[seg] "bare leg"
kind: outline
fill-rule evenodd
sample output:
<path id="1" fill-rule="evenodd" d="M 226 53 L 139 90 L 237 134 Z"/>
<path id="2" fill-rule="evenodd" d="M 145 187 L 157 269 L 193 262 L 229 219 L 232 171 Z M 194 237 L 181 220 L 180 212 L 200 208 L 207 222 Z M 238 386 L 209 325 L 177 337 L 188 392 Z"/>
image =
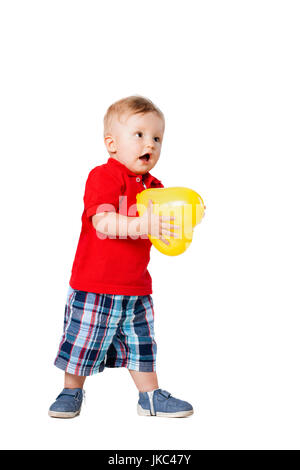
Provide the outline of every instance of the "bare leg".
<path id="1" fill-rule="evenodd" d="M 81 388 L 82 390 L 86 377 L 87 376 L 79 376 L 65 372 L 64 388 L 74 389 L 75 388 Z"/>
<path id="2" fill-rule="evenodd" d="M 139 392 L 145 392 L 154 390 L 159 388 L 158 383 L 157 375 L 156 372 L 142 372 L 131 370 L 129 370 L 130 373 Z"/>

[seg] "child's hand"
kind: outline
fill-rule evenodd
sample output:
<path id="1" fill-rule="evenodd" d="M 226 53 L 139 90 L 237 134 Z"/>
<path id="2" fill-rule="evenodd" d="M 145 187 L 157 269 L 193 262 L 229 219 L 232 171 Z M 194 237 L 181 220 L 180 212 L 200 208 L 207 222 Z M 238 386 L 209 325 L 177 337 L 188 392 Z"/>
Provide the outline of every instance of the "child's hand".
<path id="1" fill-rule="evenodd" d="M 153 213 L 153 203 L 150 199 L 148 203 L 147 209 L 144 214 L 140 217 L 142 226 L 146 234 L 163 241 L 167 246 L 171 243 L 163 237 L 164 235 L 170 237 L 179 238 L 179 235 L 170 229 L 179 229 L 180 227 L 179 225 L 175 225 L 170 221 L 176 218 L 173 216 L 160 216 Z"/>

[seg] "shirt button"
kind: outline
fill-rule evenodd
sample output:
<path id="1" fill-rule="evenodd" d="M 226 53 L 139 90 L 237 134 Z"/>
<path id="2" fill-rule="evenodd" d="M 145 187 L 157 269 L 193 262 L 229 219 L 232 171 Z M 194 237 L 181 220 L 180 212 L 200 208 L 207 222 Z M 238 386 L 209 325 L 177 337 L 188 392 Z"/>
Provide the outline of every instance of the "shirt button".
<path id="1" fill-rule="evenodd" d="M 142 181 L 141 180 L 141 178 L 137 177 L 136 180 L 138 182 Z"/>

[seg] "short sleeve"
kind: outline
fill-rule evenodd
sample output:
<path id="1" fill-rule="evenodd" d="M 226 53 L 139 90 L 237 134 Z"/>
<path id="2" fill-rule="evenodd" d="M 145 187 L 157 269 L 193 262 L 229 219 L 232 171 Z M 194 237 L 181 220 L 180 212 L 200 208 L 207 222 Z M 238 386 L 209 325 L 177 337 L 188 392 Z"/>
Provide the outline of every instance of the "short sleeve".
<path id="1" fill-rule="evenodd" d="M 85 185 L 84 204 L 84 209 L 85 209 L 87 218 L 89 218 L 100 212 L 117 212 L 119 208 L 119 197 L 122 196 L 122 188 L 123 186 L 121 177 L 118 175 L 114 175 L 107 170 L 103 164 L 93 169 L 89 174 Z"/>
<path id="2" fill-rule="evenodd" d="M 164 188 L 164 187 L 163 183 L 159 180 L 155 178 L 153 178 L 152 183 L 151 181 L 150 187 L 157 188 Z"/>

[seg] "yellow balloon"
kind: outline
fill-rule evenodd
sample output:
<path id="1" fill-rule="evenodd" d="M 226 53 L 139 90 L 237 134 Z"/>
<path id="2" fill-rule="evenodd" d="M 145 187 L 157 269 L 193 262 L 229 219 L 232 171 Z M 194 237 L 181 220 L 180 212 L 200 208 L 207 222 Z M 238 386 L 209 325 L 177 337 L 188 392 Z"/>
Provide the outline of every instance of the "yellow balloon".
<path id="1" fill-rule="evenodd" d="M 180 238 L 163 236 L 169 241 L 169 246 L 159 239 L 151 236 L 149 238 L 153 245 L 162 253 L 169 256 L 175 256 L 184 252 L 192 242 L 194 227 L 199 224 L 204 214 L 204 203 L 200 195 L 196 192 L 188 188 L 182 187 L 171 187 L 169 188 L 157 188 L 147 189 L 137 194 L 137 209 L 140 216 L 147 210 L 149 200 L 153 200 L 153 210 L 154 214 L 168 216 L 175 216 L 175 220 L 170 222 L 176 225 L 180 225 L 180 229 L 174 229 L 175 233 L 179 234 Z"/>

